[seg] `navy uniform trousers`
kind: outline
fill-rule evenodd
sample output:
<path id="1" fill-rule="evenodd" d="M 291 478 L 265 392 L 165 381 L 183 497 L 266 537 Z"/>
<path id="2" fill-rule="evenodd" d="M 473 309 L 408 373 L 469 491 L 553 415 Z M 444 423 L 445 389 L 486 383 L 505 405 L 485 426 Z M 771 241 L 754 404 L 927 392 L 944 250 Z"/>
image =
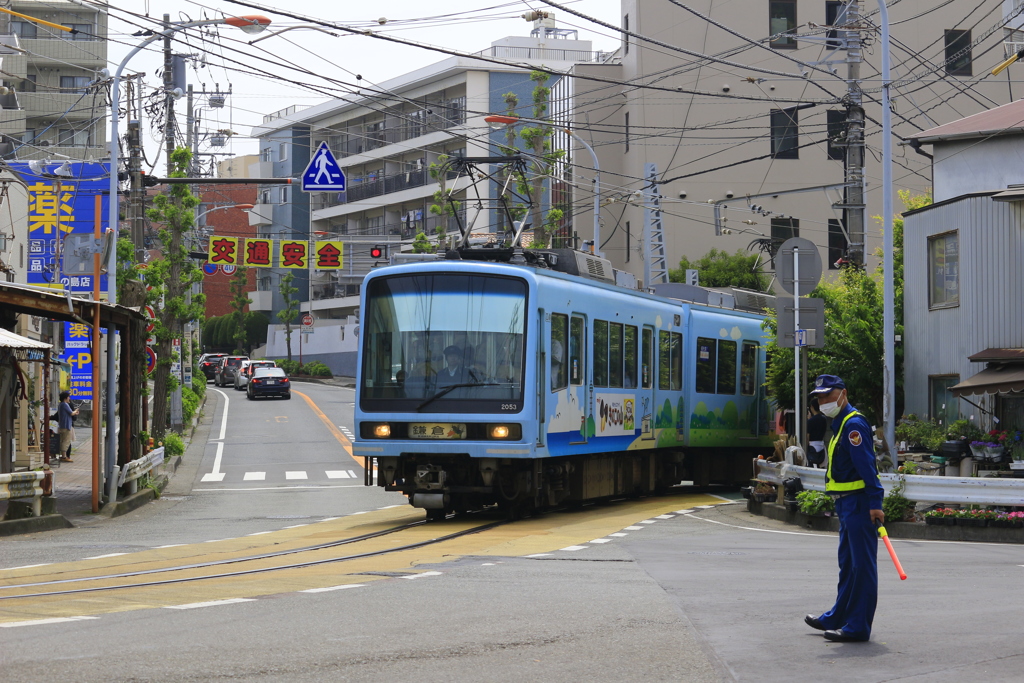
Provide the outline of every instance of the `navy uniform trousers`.
<path id="1" fill-rule="evenodd" d="M 876 529 L 870 518 L 868 497 L 864 492 L 858 491 L 835 500 L 835 510 L 840 523 L 838 554 L 839 568 L 838 596 L 834 607 L 819 617 L 823 626 L 830 630 L 841 629 L 848 635 L 865 639 L 869 638 L 877 602 L 878 586 L 877 559 L 877 536 Z"/>

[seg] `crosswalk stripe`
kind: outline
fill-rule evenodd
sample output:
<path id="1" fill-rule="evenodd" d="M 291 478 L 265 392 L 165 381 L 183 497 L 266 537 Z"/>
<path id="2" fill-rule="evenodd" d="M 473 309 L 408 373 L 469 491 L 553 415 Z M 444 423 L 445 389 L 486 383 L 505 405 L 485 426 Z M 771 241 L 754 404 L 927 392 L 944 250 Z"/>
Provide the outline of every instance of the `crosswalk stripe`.
<path id="1" fill-rule="evenodd" d="M 245 472 L 243 479 L 245 481 L 264 481 L 266 478 L 266 472 Z"/>
<path id="2" fill-rule="evenodd" d="M 341 470 L 336 471 L 326 471 L 326 476 L 330 479 L 339 479 L 354 478 L 349 471 Z"/>
<path id="3" fill-rule="evenodd" d="M 285 476 L 287 480 L 304 480 L 308 479 L 306 471 L 286 471 Z"/>

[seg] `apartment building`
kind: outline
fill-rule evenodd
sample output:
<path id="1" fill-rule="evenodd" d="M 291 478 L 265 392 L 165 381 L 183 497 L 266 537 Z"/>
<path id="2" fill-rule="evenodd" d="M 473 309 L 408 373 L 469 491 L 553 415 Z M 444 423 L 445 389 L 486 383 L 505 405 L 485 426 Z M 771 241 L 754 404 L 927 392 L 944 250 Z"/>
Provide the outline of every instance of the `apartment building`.
<path id="1" fill-rule="evenodd" d="M 575 126 L 597 150 L 603 185 L 602 250 L 616 267 L 644 278 L 644 201 L 635 194 L 645 186 L 645 164 L 654 163 L 660 181 L 667 266 L 676 267 L 681 256 L 698 259 L 713 248 L 730 252 L 749 249 L 761 253 L 771 270 L 771 251 L 786 238 L 797 235 L 814 241 L 833 274 L 846 250 L 849 203 L 841 186 L 789 194 L 795 190 L 844 183 L 848 53 L 841 39 L 848 4 L 831 0 L 750 0 L 686 3 L 691 12 L 675 4 L 622 0 L 620 26 L 636 35 L 622 38 L 619 63 L 577 64 Z M 889 11 L 892 50 L 894 158 L 894 188 L 922 194 L 932 186 L 931 157 L 901 142 L 916 132 L 1000 105 L 1024 94 L 1019 82 L 1024 70 L 1020 63 L 996 79 L 988 71 L 1024 45 L 1022 0 L 982 3 L 968 0 L 941 3 L 893 3 Z M 866 118 L 866 249 L 868 268 L 879 264 L 874 252 L 881 248 L 881 136 L 879 19 L 876 2 L 860 2 L 863 43 L 861 73 Z M 579 183 L 574 194 L 577 210 L 589 205 L 592 195 L 588 183 Z M 584 155 L 576 168 L 579 178 L 588 174 Z M 728 63 L 695 58 L 692 53 L 710 54 Z M 724 220 L 715 225 L 715 202 Z M 577 227 L 590 219 L 580 211 Z"/>
<path id="2" fill-rule="evenodd" d="M 262 177 L 275 176 L 299 177 L 309 161 L 310 152 L 326 141 L 347 176 L 347 192 L 303 194 L 297 187 L 271 186 L 261 187 L 259 203 L 250 215 L 261 236 L 344 240 L 344 268 L 340 271 L 314 273 L 311 283 L 295 272 L 303 311 L 312 310 L 316 318 L 345 318 L 357 312 L 360 282 L 369 270 L 384 261 L 370 256 L 375 244 L 406 251 L 420 231 L 435 239 L 439 225 L 447 233 L 457 232 L 459 223 L 472 225 L 474 233 L 491 234 L 505 227 L 494 209 L 495 188 L 484 183 L 478 187 L 485 200 L 477 202 L 466 175 L 448 174 L 446 187 L 461 204 L 457 216 L 439 216 L 429 211 L 438 183 L 429 172 L 440 156 L 483 157 L 500 154 L 496 145 L 504 141 L 504 133 L 490 129 L 483 117 L 506 111 L 505 93 L 517 94 L 520 114 L 529 117 L 533 87 L 528 69 L 466 57 L 451 57 L 376 85 L 368 84 L 354 96 L 303 109 L 293 107 L 267 116 L 253 134 L 260 139 Z M 576 31 L 558 29 L 551 18 L 537 22 L 531 35 L 503 38 L 476 55 L 566 71 L 575 63 L 606 59 L 610 56 L 593 51 L 591 41 L 580 40 Z M 279 270 L 262 270 L 252 297 L 254 310 L 280 310 Z M 546 85 L 553 88 L 552 102 L 567 103 L 569 82 L 552 77 Z"/>

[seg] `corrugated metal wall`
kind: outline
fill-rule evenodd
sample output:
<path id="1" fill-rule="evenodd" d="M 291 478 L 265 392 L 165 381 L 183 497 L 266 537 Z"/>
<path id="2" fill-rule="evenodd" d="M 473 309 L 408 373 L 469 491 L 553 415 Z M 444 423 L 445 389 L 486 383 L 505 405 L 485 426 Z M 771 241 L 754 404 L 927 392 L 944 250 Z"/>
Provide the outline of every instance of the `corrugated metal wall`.
<path id="1" fill-rule="evenodd" d="M 905 290 L 904 321 L 906 413 L 929 415 L 929 375 L 956 374 L 963 380 L 984 369 L 984 363 L 971 363 L 966 357 L 988 348 L 1024 348 L 1024 229 L 1022 225 L 1022 204 L 1018 202 L 997 202 L 988 197 L 971 197 L 906 217 L 904 237 Z M 928 237 L 950 231 L 957 230 L 959 250 L 959 307 L 929 310 Z M 961 402 L 960 414 L 982 416 L 969 404 Z M 990 410 L 995 402 L 981 397 L 970 398 Z"/>

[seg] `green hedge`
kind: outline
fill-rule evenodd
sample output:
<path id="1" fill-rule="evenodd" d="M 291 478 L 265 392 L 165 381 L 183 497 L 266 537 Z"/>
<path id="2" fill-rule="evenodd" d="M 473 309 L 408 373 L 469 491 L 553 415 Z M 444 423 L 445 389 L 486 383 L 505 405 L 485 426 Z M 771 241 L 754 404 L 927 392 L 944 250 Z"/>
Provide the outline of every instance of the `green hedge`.
<path id="1" fill-rule="evenodd" d="M 165 448 L 165 454 L 168 456 L 175 456 L 184 454 L 185 447 L 184 442 L 180 436 L 172 432 L 168 432 L 164 438 L 163 444 Z"/>
<path id="2" fill-rule="evenodd" d="M 200 398 L 192 389 L 187 386 L 182 386 L 182 410 L 183 424 L 188 425 L 196 413 L 200 402 Z"/>
<path id="3" fill-rule="evenodd" d="M 333 376 L 329 368 L 323 363 L 319 361 L 313 361 L 302 366 L 301 370 L 301 374 L 318 377 L 327 377 L 329 378 Z"/>

